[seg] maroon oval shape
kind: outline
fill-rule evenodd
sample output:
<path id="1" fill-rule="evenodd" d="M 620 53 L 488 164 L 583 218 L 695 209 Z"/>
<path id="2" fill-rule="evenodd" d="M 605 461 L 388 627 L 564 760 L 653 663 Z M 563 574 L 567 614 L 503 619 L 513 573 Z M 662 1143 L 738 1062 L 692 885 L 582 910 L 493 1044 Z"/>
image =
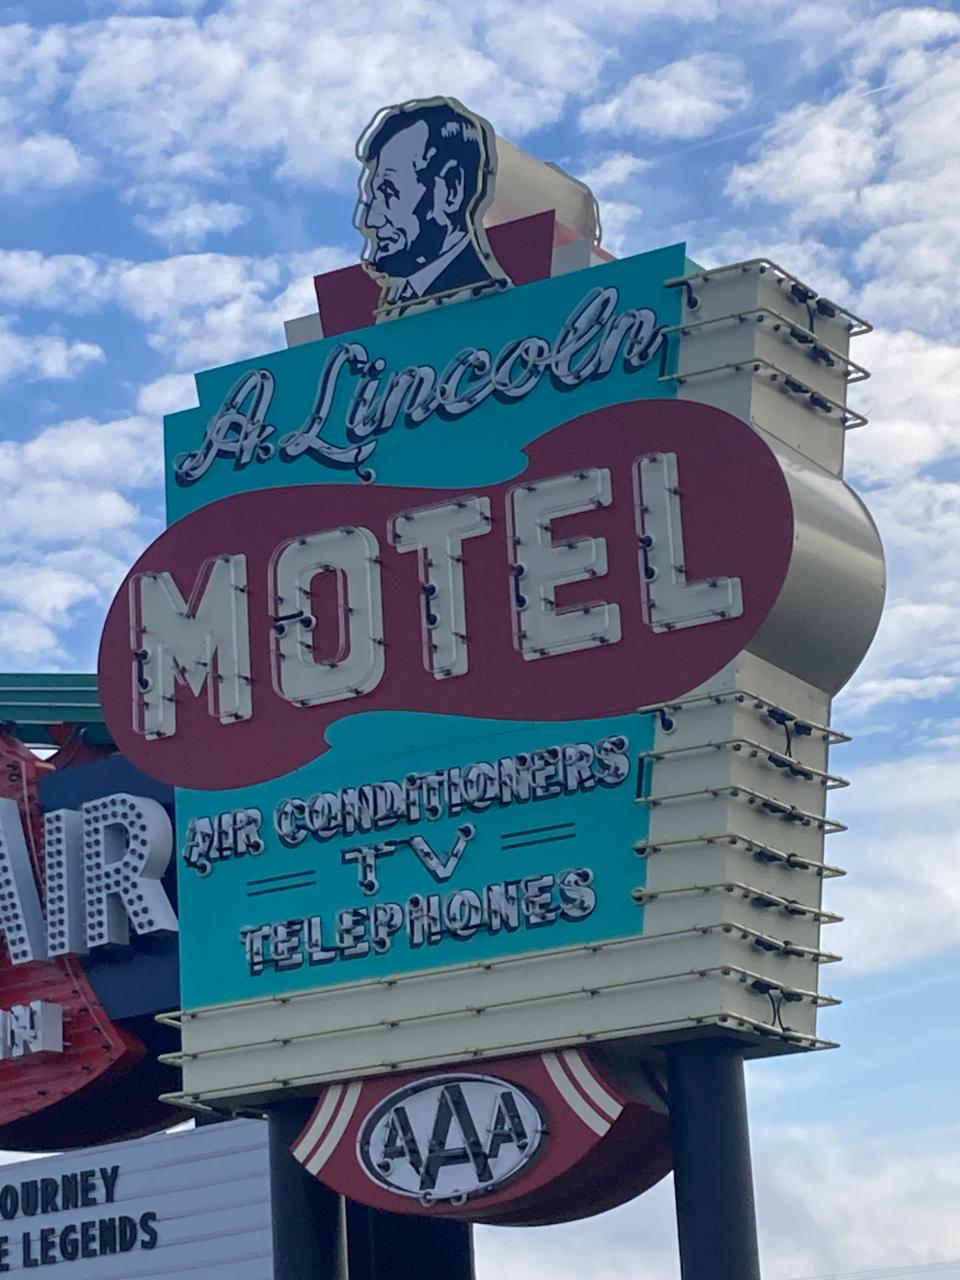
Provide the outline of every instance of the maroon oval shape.
<path id="1" fill-rule="evenodd" d="M 100 649 L 99 684 L 105 719 L 120 749 L 147 774 L 176 785 L 216 791 L 282 776 L 325 752 L 325 729 L 337 719 L 369 711 L 403 710 L 495 719 L 558 721 L 612 716 L 679 697 L 716 673 L 743 650 L 766 619 L 782 588 L 792 553 L 794 521 L 786 480 L 772 451 L 747 423 L 709 405 L 667 400 L 631 402 L 593 411 L 560 426 L 527 446 L 528 465 L 521 475 L 494 486 L 450 490 L 328 484 L 257 490 L 211 503 L 170 526 L 140 557 L 120 589 L 107 616 Z M 361 525 L 374 533 L 381 547 L 385 672 L 377 688 L 359 698 L 311 707 L 294 706 L 275 692 L 272 679 L 269 569 L 275 549 L 293 539 L 346 525 Z M 247 556 L 253 713 L 250 719 L 224 725 L 209 712 L 207 699 L 177 685 L 177 733 L 166 739 L 148 740 L 134 730 L 129 584 L 135 574 L 169 571 L 187 600 L 204 562 L 219 553 Z M 593 466 L 611 469 L 612 506 L 558 520 L 553 537 L 590 535 L 607 539 L 608 574 L 560 589 L 564 606 L 600 599 L 620 606 L 622 640 L 603 647 L 528 661 L 514 648 L 507 518 L 508 493 L 518 484 Z M 655 452 L 675 453 L 680 486 L 687 581 L 734 575 L 742 580 L 743 614 L 658 634 L 644 621 L 632 472 L 638 457 Z M 387 541 L 388 521 L 398 513 L 467 493 L 491 499 L 491 532 L 463 543 L 469 665 L 467 674 L 440 681 L 424 668 L 418 555 L 398 553 Z"/>

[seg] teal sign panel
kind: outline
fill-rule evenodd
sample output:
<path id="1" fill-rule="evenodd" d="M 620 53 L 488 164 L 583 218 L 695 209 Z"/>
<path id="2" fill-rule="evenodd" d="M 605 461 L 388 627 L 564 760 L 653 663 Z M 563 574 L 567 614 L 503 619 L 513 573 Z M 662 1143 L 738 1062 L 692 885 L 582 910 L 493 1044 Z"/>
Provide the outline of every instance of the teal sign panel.
<path id="1" fill-rule="evenodd" d="M 652 749 L 654 716 L 638 715 L 572 723 L 517 723 L 398 713 L 375 713 L 342 720 L 329 731 L 331 748 L 322 759 L 274 781 L 218 794 L 178 790 L 182 995 L 185 1008 L 323 987 L 639 934 L 644 914 L 630 894 L 644 883 L 644 865 L 632 848 L 647 832 L 647 806 L 637 804 L 640 753 Z M 371 818 L 412 775 L 433 780 L 420 794 L 419 815 L 375 825 Z M 474 800 L 491 776 L 498 784 Z"/>
<path id="2" fill-rule="evenodd" d="M 661 380 L 671 357 L 671 344 L 659 335 L 681 320 L 682 290 L 663 286 L 664 280 L 683 274 L 684 245 L 678 245 L 471 301 L 197 374 L 199 407 L 165 418 L 167 517 L 170 524 L 208 502 L 254 489 L 310 483 L 371 483 L 445 488 L 484 485 L 506 480 L 523 469 L 522 447 L 569 419 L 595 409 L 633 399 L 672 397 L 675 383 Z M 447 370 L 461 397 L 430 413 L 422 412 L 350 434 L 347 423 L 351 407 L 379 409 L 375 396 L 387 390 L 390 377 L 419 367 L 435 370 L 440 390 Z M 490 378 L 480 370 L 525 340 L 540 339 L 539 377 L 524 372 L 523 354 L 506 370 L 517 392 L 482 395 Z M 237 412 L 228 407 L 232 391 L 258 372 L 264 374 L 262 395 L 251 389 Z M 219 421 L 225 436 L 220 454 L 210 442 L 210 428 Z M 606 343 L 601 369 L 591 369 L 591 361 Z M 255 419 L 253 425 L 236 425 L 243 416 Z M 312 435 L 307 424 L 323 419 Z M 637 324 L 628 313 L 643 312 Z"/>

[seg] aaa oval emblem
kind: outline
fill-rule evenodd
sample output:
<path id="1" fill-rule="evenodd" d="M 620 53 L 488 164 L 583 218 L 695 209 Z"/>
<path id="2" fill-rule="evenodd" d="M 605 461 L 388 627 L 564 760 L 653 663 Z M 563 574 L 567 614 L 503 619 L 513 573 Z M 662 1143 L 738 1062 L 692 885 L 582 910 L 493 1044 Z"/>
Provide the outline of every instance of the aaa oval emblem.
<path id="1" fill-rule="evenodd" d="M 546 1128 L 539 1100 L 516 1084 L 489 1076 L 459 1074 L 429 1077 L 388 1095 L 368 1116 L 360 1130 L 356 1146 L 361 1167 L 372 1180 L 399 1195 L 415 1198 L 425 1205 L 444 1203 L 455 1205 L 496 1192 L 519 1175 L 538 1157 L 544 1146 Z"/>

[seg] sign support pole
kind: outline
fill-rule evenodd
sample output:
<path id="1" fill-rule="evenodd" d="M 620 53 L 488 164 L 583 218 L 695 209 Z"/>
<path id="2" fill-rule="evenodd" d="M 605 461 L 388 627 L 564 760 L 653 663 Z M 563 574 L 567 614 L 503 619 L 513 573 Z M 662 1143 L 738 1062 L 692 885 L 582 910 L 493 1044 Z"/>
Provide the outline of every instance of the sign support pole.
<path id="1" fill-rule="evenodd" d="M 315 1106 L 315 1098 L 296 1098 L 272 1106 L 268 1119 L 268 1133 L 271 1209 L 273 1236 L 274 1280 L 341 1280 L 345 1272 L 344 1227 L 341 1197 L 312 1177 L 293 1157 L 289 1148 L 303 1130 Z"/>
<path id="2" fill-rule="evenodd" d="M 349 1268 L 349 1280 L 421 1280 L 425 1277 L 437 1276 L 447 1280 L 475 1280 L 472 1231 L 471 1223 L 404 1215 L 378 1210 L 347 1200 L 346 1209 Z"/>
<path id="3" fill-rule="evenodd" d="M 731 1039 L 713 1038 L 682 1041 L 667 1047 L 666 1056 L 674 1166 L 675 1192 L 682 1280 L 761 1280 L 743 1068 L 742 1045 Z"/>

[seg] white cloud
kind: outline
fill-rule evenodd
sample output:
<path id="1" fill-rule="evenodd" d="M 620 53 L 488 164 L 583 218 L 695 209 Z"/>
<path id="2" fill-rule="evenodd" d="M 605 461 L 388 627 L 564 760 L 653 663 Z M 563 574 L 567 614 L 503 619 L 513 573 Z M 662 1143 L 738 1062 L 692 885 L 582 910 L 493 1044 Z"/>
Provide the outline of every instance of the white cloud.
<path id="1" fill-rule="evenodd" d="M 30 614 L 43 623 L 50 623 L 78 603 L 96 597 L 96 587 L 84 577 L 49 565 L 20 563 L 6 565 L 0 580 L 0 603 L 18 605 L 26 616 Z"/>
<path id="2" fill-rule="evenodd" d="M 0 90 L 0 194 L 16 195 L 38 190 L 58 190 L 83 180 L 92 172 L 92 162 L 80 152 L 72 140 L 60 132 L 53 132 L 40 123 L 43 113 L 62 86 L 67 44 L 61 29 L 37 30 L 25 23 L 10 23 L 0 26 L 0 64 L 4 69 Z"/>
<path id="3" fill-rule="evenodd" d="M 666 17 L 679 23 L 708 23 L 716 21 L 720 14 L 721 3 L 732 13 L 745 0 L 595 0 L 587 7 L 579 0 L 557 0 L 557 8 L 563 9 L 587 26 L 607 29 L 610 23 L 617 32 L 646 26 L 654 20 Z M 493 21 L 502 9 L 502 4 L 495 1 L 487 7 Z M 770 0 L 777 5 L 786 4 L 789 0 Z"/>
<path id="4" fill-rule="evenodd" d="M 102 260 L 78 254 L 45 255 L 35 250 L 0 250 L 0 303 L 14 307 L 27 306 L 72 312 L 93 310 L 100 306 L 107 296 L 107 278 Z"/>
<path id="5" fill-rule="evenodd" d="M 138 393 L 137 406 L 140 412 L 153 417 L 161 418 L 167 414 L 197 406 L 198 401 L 194 376 L 187 374 L 168 374 L 142 387 Z"/>
<path id="6" fill-rule="evenodd" d="M 750 102 L 753 93 L 746 81 L 746 68 L 739 58 L 718 54 L 698 54 L 665 66 L 654 72 L 634 76 L 620 92 L 607 100 L 587 107 L 581 112 L 580 124 L 589 131 L 607 131 L 639 134 L 656 138 L 691 139 L 709 134 L 721 123 Z"/>
<path id="7" fill-rule="evenodd" d="M 960 1256 L 960 1219 L 953 1209 L 960 1191 L 960 1158 L 948 1148 L 917 1153 L 902 1150 L 902 1140 L 884 1139 L 881 1124 L 876 1141 L 853 1143 L 810 1116 L 801 1125 L 785 1116 L 773 1134 L 754 1132 L 754 1169 L 763 1274 L 766 1280 L 794 1280 L 799 1276 L 839 1277 L 874 1268 L 904 1266 L 929 1264 Z M 476 1234 L 479 1273 L 503 1280 L 616 1280 L 625 1275 L 643 1276 L 643 1280 L 679 1280 L 672 1182 L 669 1178 L 635 1202 L 596 1218 L 561 1226 L 526 1230 L 479 1228 Z"/>
<path id="8" fill-rule="evenodd" d="M 592 86 L 601 52 L 581 26 L 554 14 L 546 40 L 538 14 L 536 39 L 531 38 L 533 19 L 522 10 L 509 9 L 487 24 L 481 11 L 474 24 L 454 8 L 421 5 L 414 23 L 408 10 L 379 0 L 359 10 L 279 0 L 266 12 L 262 5 L 236 0 L 205 17 L 113 19 L 73 28 L 71 61 L 75 70 L 66 106 L 83 131 L 97 132 L 103 145 L 143 175 L 167 181 L 198 180 L 225 173 L 259 155 L 292 179 L 333 184 L 353 165 L 353 143 L 362 126 L 383 102 L 448 91 L 496 114 L 500 129 L 519 134 L 557 119 L 569 95 Z"/>
<path id="9" fill-rule="evenodd" d="M 164 211 L 151 215 L 141 215 L 136 220 L 140 226 L 155 237 L 175 246 L 198 247 L 213 233 L 226 234 L 243 225 L 249 218 L 249 212 L 241 206 L 232 202 L 193 201 L 185 203 L 174 203 Z"/>
<path id="10" fill-rule="evenodd" d="M 8 120 L 30 125 L 35 119 L 34 112 L 50 102 L 65 84 L 63 64 L 68 54 L 69 39 L 65 28 L 59 26 L 35 27 L 23 21 L 0 25 L 0 63 L 4 68 L 0 109 Z"/>
<path id="11" fill-rule="evenodd" d="M 947 707 L 960 684 L 960 485 L 953 481 L 891 476 L 889 483 L 871 490 L 867 497 L 886 549 L 892 587 L 877 636 L 860 670 L 839 698 L 835 714 L 840 724 L 847 723 L 861 735 L 878 722 L 877 710 L 887 705 L 899 710 L 900 731 L 890 741 L 902 743 L 910 711 L 917 715 L 925 703 L 933 707 L 943 698 Z"/>
<path id="12" fill-rule="evenodd" d="M 587 8 L 566 0 L 536 12 L 505 0 L 398 6 L 386 0 L 370 0 L 364 7 L 319 6 L 306 0 L 275 0 L 267 10 L 258 0 L 223 0 L 209 10 L 197 0 L 128 0 L 113 6 L 104 1 L 92 7 L 102 20 L 55 25 L 41 38 L 19 23 L 1 64 L 28 67 L 9 89 L 11 99 L 28 95 L 39 106 L 55 103 L 69 123 L 68 134 L 97 156 L 103 170 L 120 160 L 141 187 L 143 182 L 198 184 L 226 176 L 257 158 L 294 181 L 336 186 L 353 168 L 353 143 L 360 129 L 382 103 L 441 92 L 454 94 L 494 119 L 503 133 L 517 137 L 558 121 L 565 108 L 596 92 L 606 66 L 623 56 L 622 36 L 663 17 L 678 22 L 713 22 L 727 14 L 737 25 L 752 14 L 742 0 L 598 0 Z M 741 63 L 722 54 L 697 54 L 632 82 L 622 100 L 632 130 L 676 137 L 700 136 L 750 100 Z M 770 16 L 788 14 L 788 4 L 767 2 Z M 591 110 L 601 121 L 608 104 L 598 103 Z M 160 234 L 171 237 L 180 227 L 161 225 Z M 194 195 L 186 204 L 219 203 Z"/>
<path id="13" fill-rule="evenodd" d="M 282 323 L 269 313 L 269 299 L 286 280 L 284 265 L 278 258 L 255 259 L 218 254 L 186 254 L 139 263 L 116 259 L 63 254 L 46 257 L 33 251 L 0 251 L 0 299 L 10 303 L 54 310 L 94 311 L 113 301 L 147 325 L 147 339 L 154 347 L 177 357 L 179 364 L 190 367 L 225 362 L 243 353 L 245 342 L 277 346 L 282 338 Z M 47 367 L 66 360 L 67 345 L 61 340 L 19 339 L 0 330 L 0 378 L 6 368 Z M 93 358 L 83 347 L 74 356 Z"/>
<path id="14" fill-rule="evenodd" d="M 861 22 L 852 27 L 845 43 L 855 51 L 853 69 L 856 74 L 864 74 L 884 67 L 895 53 L 940 42 L 960 39 L 960 15 L 943 8 L 919 5 L 904 5 L 880 14 L 871 21 Z"/>
<path id="15" fill-rule="evenodd" d="M 60 336 L 48 334 L 28 335 L 17 332 L 0 320 L 0 385 L 14 378 L 22 378 L 29 381 L 45 379 L 69 379 L 77 377 L 92 363 L 103 361 L 105 357 L 102 348 L 95 344 L 79 341 L 69 341 Z"/>
<path id="16" fill-rule="evenodd" d="M 492 55 L 504 69 L 518 78 L 539 86 L 557 86 L 574 71 L 576 75 L 575 87 L 578 92 L 589 92 L 596 86 L 598 75 L 605 59 L 603 47 L 569 19 L 544 7 L 532 8 L 504 6 L 502 20 L 492 23 L 488 29 L 486 43 Z"/>
<path id="17" fill-rule="evenodd" d="M 960 683 L 960 608 L 955 587 L 960 579 L 960 485 L 915 480 L 874 491 L 869 497 L 888 548 L 894 580 L 910 594 L 895 595 L 886 608 L 876 641 L 860 672 L 839 698 L 832 719 L 858 737 L 876 730 L 878 749 L 890 758 L 882 763 L 857 765 L 851 789 L 833 794 L 830 815 L 850 824 L 850 833 L 831 839 L 827 856 L 852 870 L 849 879 L 829 884 L 827 905 L 845 915 L 845 923 L 830 931 L 830 947 L 843 953 L 846 971 L 884 971 L 960 947 L 960 881 L 955 874 L 960 847 L 954 800 L 960 786 L 960 745 L 955 722 L 935 718 L 931 710 L 921 724 L 924 707 L 951 707 Z M 832 768 L 844 772 L 843 750 L 833 754 Z M 892 709 L 886 725 L 878 714 L 883 707 Z"/>
<path id="18" fill-rule="evenodd" d="M 154 16 L 166 13 L 175 14 L 196 12 L 203 8 L 207 0 L 85 0 L 88 6 L 94 13 L 108 11 L 112 13 L 149 13 Z"/>
<path id="19" fill-rule="evenodd" d="M 797 276 L 819 293 L 840 303 L 849 303 L 855 291 L 847 275 L 842 249 L 809 235 L 800 235 L 790 240 L 780 239 L 782 228 L 773 233 L 761 232 L 746 233 L 742 230 L 726 231 L 702 243 L 693 238 L 688 247 L 693 259 L 703 267 L 708 268 L 761 258 L 771 260 Z M 861 363 L 862 345 L 859 338 L 851 354 Z"/>
<path id="20" fill-rule="evenodd" d="M 275 349 L 282 345 L 282 323 L 270 307 L 269 296 L 276 277 L 265 280 L 256 266 L 248 276 L 234 270 L 230 263 L 211 263 L 196 281 L 194 289 L 173 293 L 162 300 L 150 292 L 153 287 L 163 290 L 180 274 L 173 265 L 168 272 L 151 272 L 148 281 L 136 267 L 125 287 L 130 309 L 147 321 L 148 340 L 154 348 L 169 358 L 180 368 L 195 369 L 229 363 L 254 351 Z M 138 276 L 143 284 L 143 292 L 133 289 Z M 209 301 L 204 296 L 204 287 L 209 288 Z"/>
<path id="21" fill-rule="evenodd" d="M 960 947 L 960 878 L 955 874 L 960 848 L 955 810 L 960 781 L 960 753 L 940 750 L 928 753 L 908 755 L 886 763 L 858 767 L 854 786 L 831 804 L 832 815 L 851 823 L 851 832 L 830 842 L 829 857 L 853 868 L 856 874 L 829 887 L 829 906 L 845 916 L 845 922 L 830 931 L 830 944 L 844 954 L 844 966 L 851 971 L 873 971 L 889 969 Z"/>
<path id="22" fill-rule="evenodd" d="M 6 494 L 4 504 L 5 520 L 28 531 L 33 543 L 56 543 L 76 539 L 81 532 L 92 539 L 132 525 L 137 518 L 138 512 L 120 493 L 105 486 L 87 486 L 56 478 L 36 478 L 23 483 L 11 494 Z"/>
<path id="23" fill-rule="evenodd" d="M 845 979 L 856 973 L 888 972 L 955 952 L 960 944 L 960 896 L 954 872 L 960 847 L 960 837 L 946 824 L 930 836 L 908 832 L 908 823 L 894 820 L 893 829 L 897 837 L 885 838 L 875 832 L 869 847 L 857 846 L 856 880 L 830 894 L 830 905 L 847 918 L 830 933 L 830 945 L 842 951 Z M 958 779 L 955 767 L 951 781 L 955 789 Z"/>
<path id="24" fill-rule="evenodd" d="M 960 224 L 954 176 L 960 163 L 960 42 L 957 16 L 944 10 L 902 7 L 852 29 L 843 46 L 851 51 L 850 86 L 825 104 L 801 103 L 782 113 L 754 147 L 754 158 L 731 168 L 726 190 L 740 206 L 763 204 L 786 209 L 789 228 L 796 232 L 815 224 L 832 225 L 855 240 L 850 263 L 866 279 L 856 307 L 890 328 L 911 328 L 940 336 L 960 337 L 960 301 L 953 283 L 960 271 Z M 872 74 L 885 50 L 881 76 Z"/>
<path id="25" fill-rule="evenodd" d="M 630 152 L 618 151 L 606 155 L 596 160 L 588 170 L 580 174 L 581 178 L 599 197 L 610 191 L 619 190 L 633 178 L 651 169 L 651 162 Z"/>
<path id="26" fill-rule="evenodd" d="M 870 229 L 856 255 L 856 266 L 869 278 L 860 303 L 890 326 L 907 325 L 928 332 L 960 337 L 960 304 L 954 282 L 960 270 L 960 208 L 957 204 L 955 175 L 960 164 L 960 47 L 960 43 L 945 50 L 908 53 L 888 73 L 905 85 L 887 107 L 891 160 L 880 179 L 863 192 L 863 213 Z"/>
<path id="27" fill-rule="evenodd" d="M 159 532 L 159 521 L 147 517 L 129 495 L 137 491 L 153 495 L 160 481 L 162 464 L 159 422 L 146 417 L 131 417 L 109 422 L 81 419 L 50 426 L 24 442 L 0 441 L 0 483 L 4 492 L 4 519 L 0 532 L 0 665 L 9 668 L 71 665 L 61 636 L 80 617 L 93 618 L 94 634 L 99 618 L 127 570 L 151 536 Z"/>
<path id="28" fill-rule="evenodd" d="M 261 293 L 267 286 L 276 286 L 280 281 L 280 266 L 274 259 L 257 260 L 217 253 L 200 253 L 123 265 L 114 277 L 115 297 L 139 318 L 148 322 L 168 315 L 174 310 L 223 304 L 251 292 Z"/>
<path id="29" fill-rule="evenodd" d="M 83 157 L 69 138 L 51 133 L 41 132 L 26 136 L 0 133 L 0 193 L 11 196 L 38 189 L 54 190 L 78 183 L 90 175 L 92 167 L 88 159 Z"/>
<path id="30" fill-rule="evenodd" d="M 652 168 L 651 162 L 635 154 L 625 151 L 614 151 L 596 158 L 589 168 L 580 172 L 579 177 L 592 189 L 600 204 L 603 247 L 616 256 L 622 256 L 642 246 L 642 236 L 648 227 L 640 201 L 642 184 L 635 181 Z"/>
<path id="31" fill-rule="evenodd" d="M 17 465 L 43 477 L 61 475 L 72 479 L 94 482 L 108 480 L 111 484 L 125 488 L 141 488 L 159 485 L 162 478 L 162 441 L 157 423 L 144 418 L 127 418 L 106 423 L 85 419 L 68 422 L 44 430 L 18 449 Z"/>
<path id="32" fill-rule="evenodd" d="M 841 94 L 824 105 L 800 104 L 783 113 L 755 147 L 756 159 L 732 167 L 727 182 L 727 192 L 741 206 L 757 200 L 790 207 L 793 223 L 802 227 L 822 218 L 837 221 L 858 209 L 862 188 L 876 175 L 883 156 L 882 117 L 878 106 L 857 92 Z"/>
<path id="33" fill-rule="evenodd" d="M 960 443 L 954 389 L 960 379 L 960 299 L 953 284 L 960 271 L 960 218 L 954 189 L 960 156 L 960 46 L 947 43 L 957 25 L 955 14 L 921 7 L 892 11 L 849 32 L 844 45 L 856 62 L 855 76 L 866 72 L 878 47 L 888 50 L 876 66 L 881 93 L 865 96 L 869 81 L 860 79 L 827 104 L 800 106 L 782 115 L 757 146 L 754 159 L 731 170 L 727 189 L 743 203 L 782 208 L 796 248 L 773 251 L 769 236 L 731 246 L 729 235 L 720 238 L 706 258 L 737 258 L 733 249 L 760 248 L 882 327 L 856 342 L 852 355 L 874 372 L 871 381 L 851 389 L 851 401 L 870 416 L 870 425 L 847 436 L 847 473 L 868 487 L 867 498 L 888 552 L 892 597 L 871 652 L 839 703 L 838 713 L 867 728 L 888 705 L 900 720 L 906 707 L 948 705 L 960 686 L 960 554 L 960 489 L 956 482 Z M 803 232 L 817 223 L 816 239 Z"/>
<path id="34" fill-rule="evenodd" d="M 960 1160 L 954 1152 L 903 1153 L 897 1142 L 884 1138 L 884 1123 L 878 1120 L 877 1140 L 856 1145 L 844 1143 L 835 1130 L 811 1120 L 806 1125 L 782 1125 L 776 1139 L 759 1154 L 756 1184 L 766 1272 L 770 1280 L 874 1269 L 956 1259 L 960 1251 L 960 1222 L 948 1206 L 960 1190 Z"/>
<path id="35" fill-rule="evenodd" d="M 16 610 L 2 610 L 0 614 L 0 662 L 6 670 L 18 670 L 25 665 L 31 672 L 59 664 L 65 656 L 56 634 L 52 628 L 44 624 L 35 613 L 27 613 Z"/>
<path id="36" fill-rule="evenodd" d="M 881 706 L 889 706 L 899 704 L 911 704 L 915 712 L 917 702 L 937 700 L 946 695 L 956 692 L 960 684 L 960 674 L 945 675 L 887 675 L 874 679 L 859 679 L 844 704 L 851 715 L 864 716 Z M 951 625 L 957 620 L 951 618 Z"/>
<path id="37" fill-rule="evenodd" d="M 602 242 L 605 249 L 617 256 L 623 256 L 635 248 L 639 248 L 645 226 L 642 206 L 629 200 L 604 199 L 602 206 Z"/>
<path id="38" fill-rule="evenodd" d="M 225 364 L 259 350 L 273 350 L 284 346 L 283 321 L 317 309 L 312 275 L 350 261 L 350 255 L 341 250 L 322 247 L 308 253 L 260 258 L 211 253 L 182 255 L 138 264 L 121 264 L 108 271 L 113 298 L 145 324 L 148 343 L 169 358 L 177 369 L 192 370 Z"/>
<path id="39" fill-rule="evenodd" d="M 123 536 L 111 538 L 105 545 L 97 546 L 87 542 L 48 551 L 45 555 L 43 563 L 50 568 L 81 576 L 85 582 L 92 584 L 96 587 L 99 601 L 104 604 L 111 600 L 119 588 L 131 565 L 142 549 L 146 538 L 141 533 L 130 531 Z"/>
<path id="40" fill-rule="evenodd" d="M 546 1228 L 508 1229 L 477 1228 L 475 1235 L 478 1274 L 504 1280 L 618 1280 L 625 1275 L 635 1274 L 646 1280 L 676 1280 L 679 1275 L 675 1237 L 672 1178 L 668 1178 L 629 1205 L 588 1220 Z"/>
<path id="41" fill-rule="evenodd" d="M 850 433 L 848 440 L 848 465 L 853 475 L 901 482 L 909 473 L 943 459 L 960 457 L 960 417 L 957 413 L 956 388 L 960 383 L 960 346 L 932 340 L 913 332 L 879 331 L 857 340 L 853 356 L 873 372 L 871 380 L 853 389 L 852 402 L 872 419 L 867 427 Z"/>
<path id="42" fill-rule="evenodd" d="M 194 369 L 227 363 L 254 350 L 275 348 L 283 344 L 282 318 L 275 316 L 271 301 L 286 282 L 286 272 L 278 258 L 255 259 L 208 253 L 184 255 L 138 264 L 126 264 L 113 275 L 112 286 L 116 300 L 146 325 L 147 341 L 182 369 Z"/>
<path id="43" fill-rule="evenodd" d="M 951 693 L 960 677 L 960 484 L 919 478 L 899 480 L 893 476 L 889 483 L 868 493 L 869 504 L 886 547 L 892 587 L 875 641 L 860 670 L 842 694 L 836 711 L 840 721 L 849 720 L 860 733 L 875 719 L 876 709 L 886 703 L 901 704 L 908 698 L 928 702 Z"/>
<path id="44" fill-rule="evenodd" d="M 873 0 L 844 0 L 842 7 L 831 0 L 809 0 L 803 5 L 790 4 L 775 23 L 769 20 L 775 15 L 764 13 L 768 20 L 758 32 L 755 27 L 753 32 L 760 41 L 765 37 L 772 42 L 788 39 L 796 42 L 796 53 L 801 66 L 806 70 L 819 70 L 837 57 L 838 47 L 844 47 L 845 38 L 859 31 L 868 19 Z M 744 7 L 756 11 L 750 0 L 744 0 Z"/>
<path id="45" fill-rule="evenodd" d="M 227 231 L 240 197 L 206 180 L 245 166 L 274 165 L 290 180 L 342 186 L 353 182 L 352 143 L 360 123 L 381 102 L 440 87 L 451 90 L 516 135 L 551 122 L 595 89 L 622 37 L 654 16 L 708 22 L 731 14 L 780 34 L 803 29 L 811 65 L 834 53 L 840 32 L 853 28 L 858 4 L 797 6 L 748 0 L 609 0 L 552 6 L 550 39 L 535 38 L 534 17 L 501 3 L 359 7 L 221 0 L 213 17 L 200 21 L 201 0 L 90 0 L 106 22 L 62 30 L 37 59 L 26 40 L 1 65 L 18 80 L 25 116 L 0 122 L 16 138 L 61 138 L 64 118 L 84 177 L 92 156 L 142 193 L 153 183 L 185 177 L 167 211 L 140 197 L 153 230 L 178 250 Z M 878 726 L 881 707 L 931 716 L 960 682 L 960 485 L 929 474 L 935 464 L 955 465 L 958 431 L 951 408 L 956 369 L 954 280 L 960 272 L 960 244 L 951 171 L 957 161 L 956 83 L 946 57 L 943 10 L 903 9 L 887 48 L 911 56 L 892 70 L 904 83 L 894 94 L 863 99 L 859 82 L 835 105 L 802 108 L 780 122 L 740 173 L 739 199 L 774 209 L 771 234 L 711 232 L 700 261 L 770 256 L 831 296 L 883 321 L 886 329 L 854 350 L 878 375 L 860 394 L 876 425 L 848 437 L 851 464 L 865 480 L 891 555 L 895 594 L 876 648 L 837 712 L 861 731 Z M 118 304 L 163 357 L 163 375 L 136 389 L 137 414 L 110 424 L 83 419 L 49 428 L 24 445 L 0 446 L 0 480 L 24 526 L 0 531 L 0 668 L 75 664 L 62 637 L 79 618 L 91 627 L 156 524 L 138 506 L 157 479 L 159 415 L 195 403 L 192 369 L 283 344 L 281 320 L 314 308 L 311 275 L 356 257 L 331 247 L 297 257 L 182 254 L 141 264 L 103 257 L 0 252 L 0 301 L 83 313 Z M 768 1280 L 960 1256 L 956 1213 L 960 1176 L 956 1159 L 844 1147 L 829 1130 L 780 1130 L 757 1146 L 755 1167 Z M 920 752 L 886 770 L 858 770 L 847 810 L 855 826 L 829 853 L 858 872 L 830 890 L 850 922 L 831 936 L 853 970 L 877 970 L 957 944 L 958 914 L 950 795 L 960 784 L 955 721 L 936 746 L 947 758 Z M 635 1271 L 647 1280 L 677 1280 L 671 1188 L 669 1182 L 613 1215 L 553 1231 L 478 1233 L 481 1272 L 512 1280 L 609 1280 Z M 594 160 L 590 177 L 603 195 L 608 246 L 643 248 L 646 158 L 618 150 Z M 696 136 L 715 128 L 750 95 L 736 75 L 725 80 L 733 96 L 691 95 L 692 112 L 669 100 L 676 87 L 619 94 L 624 112 L 658 123 L 651 136 Z M 69 363 L 63 349 L 49 348 L 47 368 Z M 41 113 L 55 97 L 61 105 L 55 122 Z M 869 277 L 859 299 L 853 282 Z"/>
<path id="46" fill-rule="evenodd" d="M 92 312 L 114 302 L 145 325 L 147 343 L 170 359 L 177 368 L 190 370 L 227 363 L 257 350 L 277 349 L 284 344 L 283 321 L 316 309 L 313 275 L 357 260 L 348 250 L 320 245 L 314 250 L 262 258 L 213 253 L 181 254 L 138 263 L 101 256 L 45 255 L 28 250 L 0 251 L 0 302 L 57 311 Z M 59 337 L 22 339 L 0 327 L 0 378 L 39 369 L 44 377 L 71 376 L 86 362 L 103 357 L 87 343 L 68 344 Z"/>

